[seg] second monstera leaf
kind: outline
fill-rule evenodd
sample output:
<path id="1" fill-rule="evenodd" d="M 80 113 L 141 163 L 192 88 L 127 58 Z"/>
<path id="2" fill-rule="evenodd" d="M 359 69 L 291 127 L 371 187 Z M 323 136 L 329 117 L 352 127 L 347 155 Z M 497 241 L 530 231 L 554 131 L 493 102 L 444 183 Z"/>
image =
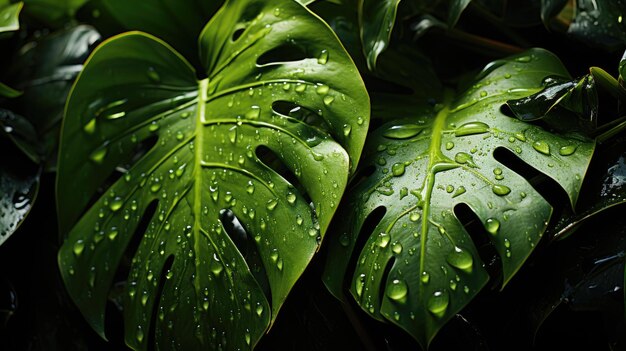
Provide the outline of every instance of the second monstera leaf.
<path id="1" fill-rule="evenodd" d="M 460 205 L 467 205 L 484 226 L 484 232 L 501 258 L 505 284 L 516 273 L 541 239 L 553 209 L 527 180 L 493 155 L 498 150 L 514 156 L 558 182 L 575 203 L 594 148 L 593 142 L 576 135 L 557 135 L 503 114 L 500 109 L 508 100 L 517 99 L 541 91 L 546 77 L 570 77 L 557 57 L 543 50 L 535 49 L 523 54 L 489 64 L 469 89 L 455 98 L 451 95 L 435 108 L 432 115 L 397 121 L 383 126 L 371 136 L 362 164 L 364 178 L 351 190 L 331 243 L 325 282 L 334 295 L 341 297 L 345 278 L 357 303 L 374 318 L 389 321 L 406 330 L 424 346 L 428 345 L 441 326 L 468 303 L 488 281 L 488 275 L 472 239 L 454 210 Z M 345 277 L 352 256 L 357 267 Z M 365 242 L 362 251 L 355 252 L 356 242 Z M 370 237 L 358 238 L 359 233 L 368 233 Z"/>
<path id="2" fill-rule="evenodd" d="M 300 4 L 287 0 L 226 1 L 202 32 L 199 43 L 204 71 L 199 79 L 189 64 L 164 42 L 144 33 L 132 32 L 110 39 L 97 48 L 88 60 L 69 97 L 62 133 L 57 187 L 60 228 L 67 236 L 59 254 L 60 268 L 68 291 L 93 328 L 104 336 L 104 315 L 107 296 L 116 276 L 128 276 L 124 304 L 126 343 L 134 349 L 146 349 L 151 339 L 159 350 L 252 349 L 275 318 L 287 295 L 315 253 L 346 186 L 351 165 L 357 164 L 369 122 L 369 98 L 353 63 L 329 27 Z M 130 272 L 124 272 L 124 257 L 131 257 Z"/>

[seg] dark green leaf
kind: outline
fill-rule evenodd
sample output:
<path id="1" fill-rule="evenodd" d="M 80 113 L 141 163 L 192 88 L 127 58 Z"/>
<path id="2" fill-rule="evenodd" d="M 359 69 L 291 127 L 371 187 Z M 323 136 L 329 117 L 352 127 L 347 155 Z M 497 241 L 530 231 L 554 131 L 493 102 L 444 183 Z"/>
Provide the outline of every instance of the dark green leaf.
<path id="1" fill-rule="evenodd" d="M 59 133 L 61 121 L 67 97 L 71 88 L 94 44 L 99 41 L 100 35 L 91 27 L 83 25 L 62 30 L 26 44 L 14 59 L 15 65 L 11 67 L 12 75 L 12 80 L 19 89 L 23 91 L 23 95 L 15 101 L 15 109 L 25 116 L 35 127 L 41 147 L 41 151 L 46 160 L 48 170 L 54 170 L 56 163 Z"/>
<path id="2" fill-rule="evenodd" d="M 187 59 L 193 63 L 198 59 L 198 44 L 197 39 L 205 25 L 225 0 L 197 1 L 163 0 L 145 0 L 128 2 L 128 0 L 93 0 L 90 6 L 91 14 L 94 18 L 96 27 L 103 33 L 119 33 L 130 30 L 139 30 L 153 35 L 163 40 L 171 45 Z M 103 23 L 97 20 L 101 17 L 107 20 Z M 253 6 L 250 10 L 254 12 Z"/>
<path id="3" fill-rule="evenodd" d="M 363 48 L 369 69 L 372 70 L 376 67 L 376 62 L 380 54 L 385 50 L 389 43 L 396 16 L 397 8 L 401 0 L 363 0 L 359 6 L 359 19 L 361 30 L 361 39 L 363 44 Z"/>
<path id="4" fill-rule="evenodd" d="M 373 133 L 369 140 L 362 165 L 367 175 L 350 192 L 340 214 L 331 243 L 325 281 L 335 296 L 341 296 L 344 279 L 348 280 L 351 292 L 359 305 L 374 318 L 388 321 L 403 328 L 424 346 L 428 345 L 442 325 L 467 304 L 487 282 L 488 277 L 472 239 L 456 216 L 455 208 L 464 203 L 476 214 L 496 251 L 502 258 L 504 285 L 519 270 L 543 235 L 552 211 L 551 205 L 526 180 L 493 155 L 497 149 L 506 150 L 559 183 L 567 193 L 572 205 L 576 202 L 594 147 L 590 140 L 551 133 L 503 114 L 500 109 L 508 100 L 521 98 L 542 90 L 544 78 L 551 76 L 568 76 L 559 59 L 545 50 L 535 49 L 488 65 L 470 88 L 453 99 L 449 95 L 433 117 L 427 115 L 387 124 Z M 386 209 L 380 223 L 372 223 L 370 228 L 362 228 L 366 219 L 379 208 Z M 357 263 L 354 274 L 344 277 L 351 255 Z M 357 240 L 366 240 L 362 252 L 353 252 Z M 356 238 L 361 231 L 372 235 L 364 238 Z"/>
<path id="5" fill-rule="evenodd" d="M 29 212 L 34 202 L 38 192 L 40 172 L 38 165 L 30 161 L 16 146 L 24 151 L 28 150 L 30 140 L 34 135 L 32 128 L 27 121 L 8 111 L 0 109 L 0 127 L 2 131 L 0 139 L 0 146 L 3 151 L 0 157 L 0 246 L 15 232 Z"/>
<path id="6" fill-rule="evenodd" d="M 580 79 L 570 80 L 565 77 L 547 77 L 544 83 L 545 89 L 535 94 L 519 99 L 506 101 L 508 105 L 517 118 L 523 121 L 531 121 L 542 119 L 555 129 L 562 132 L 582 130 L 588 132 L 595 130 L 598 114 L 598 95 L 593 74 L 589 74 Z M 560 111 L 558 106 L 572 113 Z"/>
<path id="7" fill-rule="evenodd" d="M 0 82 L 0 97 L 13 98 L 20 96 L 23 93 L 19 91 L 12 88 L 5 84 Z"/>
<path id="8" fill-rule="evenodd" d="M 56 28 L 62 28 L 67 22 L 72 20 L 77 10 L 89 0 L 23 0 L 24 4 L 24 10 L 25 14 L 36 19 L 46 25 Z"/>
<path id="9" fill-rule="evenodd" d="M 509 0 L 505 1 L 499 0 L 474 0 L 473 3 L 486 11 L 504 24 L 508 26 L 523 27 L 535 25 L 541 22 L 540 14 L 541 6 L 541 0 Z"/>
<path id="10" fill-rule="evenodd" d="M 591 46 L 600 47 L 612 50 L 623 49 L 626 45 L 626 0 L 577 0 L 577 7 L 576 16 L 569 27 L 568 32 L 571 36 Z"/>
<path id="11" fill-rule="evenodd" d="M 449 6 L 449 11 L 448 18 L 447 22 L 450 27 L 454 27 L 458 21 L 461 15 L 472 0 L 451 0 Z"/>
<path id="12" fill-rule="evenodd" d="M 554 17 L 558 15 L 561 10 L 562 10 L 569 0 L 541 0 L 541 18 L 545 25 Z"/>
<path id="13" fill-rule="evenodd" d="M 106 299 L 112 282 L 131 239 L 140 243 L 131 263 L 124 303 L 126 343 L 134 349 L 146 349 L 153 332 L 157 349 L 250 349 L 257 343 L 277 314 L 291 288 L 316 252 L 346 186 L 351 164 L 357 164 L 369 122 L 369 99 L 356 69 L 332 31 L 301 5 L 290 0 L 240 1 L 227 1 L 202 31 L 199 43 L 204 78 L 199 80 L 190 65 L 168 45 L 145 33 L 131 32 L 108 40 L 91 55 L 69 98 L 62 132 L 57 189 L 60 229 L 68 236 L 59 253 L 60 269 L 72 298 L 96 331 L 102 335 Z M 123 171 L 118 180 L 108 178 L 117 170 Z M 268 286 L 272 297 L 265 295 L 263 286 Z M 145 215 L 146 229 L 138 229 Z"/>

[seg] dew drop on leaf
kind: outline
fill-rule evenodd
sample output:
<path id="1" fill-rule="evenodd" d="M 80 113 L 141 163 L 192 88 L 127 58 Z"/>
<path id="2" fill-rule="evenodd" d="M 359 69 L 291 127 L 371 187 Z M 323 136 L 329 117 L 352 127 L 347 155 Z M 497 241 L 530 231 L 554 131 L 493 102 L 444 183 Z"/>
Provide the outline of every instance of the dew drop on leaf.
<path id="1" fill-rule="evenodd" d="M 493 235 L 497 235 L 500 228 L 500 223 L 497 219 L 493 218 L 490 218 L 486 220 L 485 224 L 485 228 L 489 233 Z"/>
<path id="2" fill-rule="evenodd" d="M 324 49 L 325 50 L 322 50 L 317 60 L 318 63 L 324 65 L 328 62 L 329 55 L 328 50 Z"/>
<path id="3" fill-rule="evenodd" d="M 73 251 L 76 256 L 80 256 L 84 250 L 85 246 L 84 240 L 80 239 L 76 241 L 73 247 Z"/>
<path id="4" fill-rule="evenodd" d="M 466 272 L 471 272 L 473 265 L 473 260 L 471 254 L 464 250 L 456 246 L 453 251 L 446 257 L 446 261 L 452 266 Z"/>
<path id="5" fill-rule="evenodd" d="M 406 301 L 406 297 L 408 292 L 408 286 L 403 280 L 393 279 L 386 289 L 386 295 L 391 299 L 395 301 L 402 302 Z"/>
<path id="6" fill-rule="evenodd" d="M 496 184 L 492 186 L 492 189 L 493 193 L 499 196 L 504 196 L 510 193 L 511 189 L 504 185 Z"/>
<path id="7" fill-rule="evenodd" d="M 392 174 L 395 176 L 402 176 L 405 172 L 405 167 L 404 163 L 395 163 L 392 167 Z"/>
<path id="8" fill-rule="evenodd" d="M 403 125 L 398 125 L 390 127 L 383 133 L 383 137 L 384 136 L 391 139 L 406 139 L 414 137 L 421 133 L 424 128 L 416 124 L 405 124 Z"/>
<path id="9" fill-rule="evenodd" d="M 464 124 L 457 128 L 454 132 L 456 136 L 465 136 L 469 135 L 482 134 L 488 132 L 490 127 L 486 123 L 480 122 L 469 122 Z"/>
<path id="10" fill-rule="evenodd" d="M 567 145 L 569 146 L 564 146 L 559 149 L 559 154 L 563 156 L 569 156 L 575 153 L 577 146 L 573 145 Z"/>
<path id="11" fill-rule="evenodd" d="M 444 316 L 449 304 L 449 295 L 447 290 L 441 290 L 433 293 L 433 294 L 429 299 L 427 303 L 427 307 L 430 313 L 431 313 L 435 316 L 440 318 Z"/>
<path id="12" fill-rule="evenodd" d="M 544 141 L 535 141 L 532 146 L 537 151 L 545 155 L 550 155 L 550 147 L 548 143 Z"/>

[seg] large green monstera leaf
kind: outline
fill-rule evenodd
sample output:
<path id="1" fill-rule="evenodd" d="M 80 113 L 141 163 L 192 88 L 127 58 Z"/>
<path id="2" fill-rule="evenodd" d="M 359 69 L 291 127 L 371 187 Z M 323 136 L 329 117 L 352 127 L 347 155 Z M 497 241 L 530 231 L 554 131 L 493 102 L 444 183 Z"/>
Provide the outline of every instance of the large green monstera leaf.
<path id="1" fill-rule="evenodd" d="M 126 343 L 134 349 L 146 349 L 153 338 L 158 349 L 252 349 L 275 318 L 288 293 L 316 251 L 345 188 L 351 167 L 358 162 L 369 122 L 369 99 L 354 64 L 328 26 L 298 3 L 286 0 L 227 1 L 205 27 L 200 37 L 200 54 L 206 78 L 198 80 L 191 66 L 167 44 L 147 34 L 133 31 L 108 40 L 93 52 L 69 96 L 62 132 L 57 187 L 60 229 L 68 235 L 59 253 L 59 266 L 70 295 L 94 329 L 102 336 L 106 298 L 116 274 L 125 274 L 123 257 L 132 257 L 124 301 Z"/>
<path id="2" fill-rule="evenodd" d="M 324 279 L 333 294 L 341 298 L 345 280 L 358 304 L 374 318 L 389 321 L 406 330 L 424 346 L 428 345 L 441 326 L 468 303 L 489 279 L 474 242 L 454 211 L 459 205 L 466 204 L 483 224 L 485 234 L 501 258 L 505 285 L 537 246 L 551 216 L 552 208 L 527 180 L 500 160 L 499 152 L 519 159 L 558 182 L 575 203 L 594 148 L 593 143 L 575 135 L 556 135 L 502 113 L 501 107 L 509 100 L 527 96 L 543 89 L 544 77 L 569 77 L 558 58 L 543 50 L 535 49 L 521 55 L 495 62 L 486 67 L 470 88 L 455 98 L 449 94 L 430 116 L 420 116 L 384 125 L 373 133 L 364 154 L 360 180 L 351 191 L 337 216 L 341 218 L 331 239 L 328 266 Z M 365 242 L 361 252 L 355 250 L 356 242 Z M 351 256 L 356 267 L 347 272 Z M 359 233 L 368 237 L 358 238 Z"/>

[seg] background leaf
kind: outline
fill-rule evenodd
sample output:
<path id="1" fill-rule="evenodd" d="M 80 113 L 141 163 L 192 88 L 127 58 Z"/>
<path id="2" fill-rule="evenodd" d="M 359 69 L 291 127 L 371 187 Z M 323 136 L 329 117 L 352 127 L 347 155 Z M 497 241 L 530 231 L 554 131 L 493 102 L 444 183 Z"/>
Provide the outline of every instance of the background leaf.
<path id="1" fill-rule="evenodd" d="M 389 43 L 396 16 L 398 5 L 401 0 L 362 0 L 359 4 L 359 19 L 361 30 L 361 39 L 363 43 L 363 48 L 369 69 L 372 70 L 376 67 L 376 62 L 379 55 L 385 50 Z"/>
<path id="2" fill-rule="evenodd" d="M 453 100 L 450 96 L 435 109 L 436 114 L 388 123 L 374 132 L 369 140 L 362 166 L 362 178 L 358 177 L 339 215 L 342 220 L 336 224 L 336 235 L 332 237 L 324 281 L 335 296 L 341 296 L 345 272 L 352 295 L 360 306 L 374 318 L 396 324 L 408 332 L 424 346 L 428 345 L 441 326 L 475 297 L 488 279 L 473 239 L 466 230 L 459 207 L 465 207 L 481 225 L 480 235 L 485 234 L 502 260 L 504 285 L 519 270 L 543 235 L 552 212 L 551 206 L 519 172 L 512 159 L 519 159 L 558 182 L 575 204 L 593 149 L 593 143 L 580 136 L 555 135 L 505 115 L 500 110 L 507 100 L 526 96 L 542 89 L 542 81 L 549 76 L 569 76 L 559 60 L 547 51 L 536 49 L 489 64 L 468 89 Z M 348 268 L 351 255 L 356 268 Z"/>
<path id="3" fill-rule="evenodd" d="M 317 249 L 345 188 L 351 164 L 357 164 L 369 121 L 369 99 L 354 65 L 330 29 L 298 3 L 285 0 L 265 1 L 227 1 L 202 31 L 199 44 L 204 78 L 198 80 L 190 65 L 162 41 L 143 33 L 132 32 L 108 40 L 93 53 L 70 95 L 63 127 L 57 188 L 60 228 L 68 236 L 58 255 L 61 271 L 71 296 L 95 330 L 103 336 L 104 306 L 115 275 L 128 276 L 123 302 L 127 345 L 135 349 L 146 349 L 153 336 L 157 347 L 185 349 L 213 348 L 248 349 L 254 346 L 277 315 L 283 301 Z M 132 260 L 127 268 L 124 257 Z"/>
<path id="4" fill-rule="evenodd" d="M 0 33 L 11 31 L 15 31 L 19 29 L 19 14 L 23 6 L 22 2 L 11 4 L 4 1 L 0 3 Z"/>

